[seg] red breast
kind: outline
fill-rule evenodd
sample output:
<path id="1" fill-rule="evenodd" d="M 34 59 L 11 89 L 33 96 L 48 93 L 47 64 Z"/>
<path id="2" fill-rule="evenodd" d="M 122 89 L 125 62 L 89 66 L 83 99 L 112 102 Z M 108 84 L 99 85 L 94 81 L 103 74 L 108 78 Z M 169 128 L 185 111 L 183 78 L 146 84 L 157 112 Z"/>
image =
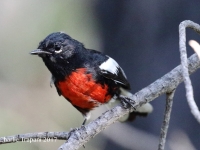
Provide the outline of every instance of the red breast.
<path id="1" fill-rule="evenodd" d="M 105 84 L 103 85 L 99 83 L 96 83 L 91 74 L 86 73 L 86 68 L 80 68 L 73 72 L 63 81 L 61 81 L 56 84 L 59 89 L 64 97 L 67 99 L 74 105 L 84 109 L 91 109 L 99 105 L 107 102 L 111 99 L 111 95 L 108 94 L 108 86 Z"/>

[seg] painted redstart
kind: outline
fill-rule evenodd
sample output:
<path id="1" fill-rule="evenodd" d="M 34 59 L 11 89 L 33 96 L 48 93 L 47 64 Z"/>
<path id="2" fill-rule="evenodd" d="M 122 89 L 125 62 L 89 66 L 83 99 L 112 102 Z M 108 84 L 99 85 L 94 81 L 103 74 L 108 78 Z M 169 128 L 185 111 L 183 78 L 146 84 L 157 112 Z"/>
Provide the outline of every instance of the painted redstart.
<path id="1" fill-rule="evenodd" d="M 52 74 L 52 82 L 55 86 L 60 97 L 61 95 L 69 101 L 77 110 L 81 112 L 85 119 L 84 118 L 83 126 L 89 117 L 89 112 L 96 107 L 100 105 L 108 103 L 112 99 L 124 101 L 119 97 L 122 95 L 126 97 L 130 97 L 133 95 L 129 92 L 130 88 L 130 85 L 123 70 L 114 59 L 98 51 L 93 50 L 85 48 L 83 44 L 76 40 L 71 38 L 70 36 L 62 32 L 56 32 L 47 36 L 44 40 L 40 42 L 37 49 L 30 52 L 31 54 L 36 55 L 42 58 L 46 66 Z M 132 113 L 137 114 L 149 114 L 152 110 L 152 106 L 148 103 L 147 103 Z"/>

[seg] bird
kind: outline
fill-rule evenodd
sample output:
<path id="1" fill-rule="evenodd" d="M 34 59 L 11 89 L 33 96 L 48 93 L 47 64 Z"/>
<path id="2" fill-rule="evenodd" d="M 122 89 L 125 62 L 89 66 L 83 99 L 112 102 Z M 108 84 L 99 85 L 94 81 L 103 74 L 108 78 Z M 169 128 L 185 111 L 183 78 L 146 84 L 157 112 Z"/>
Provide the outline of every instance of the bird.
<path id="1" fill-rule="evenodd" d="M 90 118 L 90 112 L 97 107 L 104 104 L 108 104 L 111 100 L 118 101 L 122 103 L 124 107 L 128 105 L 120 96 L 130 97 L 133 96 L 130 90 L 130 85 L 125 74 L 123 70 L 115 60 L 99 51 L 94 50 L 85 48 L 84 44 L 74 39 L 67 34 L 63 32 L 55 32 L 50 34 L 43 40 L 39 44 L 38 48 L 29 53 L 33 55 L 37 55 L 42 58 L 44 63 L 50 72 L 52 76 L 51 80 L 51 84 L 54 84 L 56 89 L 59 96 L 63 96 L 67 100 L 83 115 L 84 119 L 82 125 L 85 125 L 86 121 Z M 151 104 L 147 103 L 134 111 L 133 113 L 137 115 L 145 115 L 152 112 L 153 108 Z"/>

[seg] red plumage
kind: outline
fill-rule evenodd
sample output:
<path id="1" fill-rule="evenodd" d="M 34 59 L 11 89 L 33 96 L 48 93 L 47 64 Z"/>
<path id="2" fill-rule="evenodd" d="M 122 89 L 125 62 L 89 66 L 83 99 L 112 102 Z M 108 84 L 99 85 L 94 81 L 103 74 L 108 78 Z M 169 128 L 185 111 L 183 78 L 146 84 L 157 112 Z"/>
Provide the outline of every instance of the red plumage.
<path id="1" fill-rule="evenodd" d="M 63 96 L 71 102 L 74 106 L 90 110 L 99 105 L 105 103 L 111 99 L 111 95 L 108 94 L 108 86 L 105 84 L 103 85 L 99 83 L 96 83 L 92 77 L 92 75 L 86 73 L 86 68 L 80 68 L 70 74 L 65 80 L 61 81 L 59 81 L 56 85 L 57 87 L 60 91 Z"/>

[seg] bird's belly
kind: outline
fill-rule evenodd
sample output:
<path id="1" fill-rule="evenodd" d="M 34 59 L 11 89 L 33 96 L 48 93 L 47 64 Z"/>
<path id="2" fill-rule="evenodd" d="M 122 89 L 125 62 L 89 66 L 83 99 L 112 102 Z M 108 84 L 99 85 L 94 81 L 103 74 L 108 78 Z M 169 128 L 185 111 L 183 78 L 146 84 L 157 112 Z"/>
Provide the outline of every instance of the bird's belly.
<path id="1" fill-rule="evenodd" d="M 96 83 L 92 77 L 92 75 L 87 73 L 85 68 L 79 68 L 81 69 L 77 69 L 76 72 L 72 72 L 66 79 L 57 83 L 56 85 L 59 89 L 64 97 L 70 101 L 73 105 L 83 109 L 91 109 L 101 104 L 108 102 L 111 98 L 112 97 L 109 93 L 108 95 L 108 86 L 105 84 L 103 85 L 99 83 Z"/>

